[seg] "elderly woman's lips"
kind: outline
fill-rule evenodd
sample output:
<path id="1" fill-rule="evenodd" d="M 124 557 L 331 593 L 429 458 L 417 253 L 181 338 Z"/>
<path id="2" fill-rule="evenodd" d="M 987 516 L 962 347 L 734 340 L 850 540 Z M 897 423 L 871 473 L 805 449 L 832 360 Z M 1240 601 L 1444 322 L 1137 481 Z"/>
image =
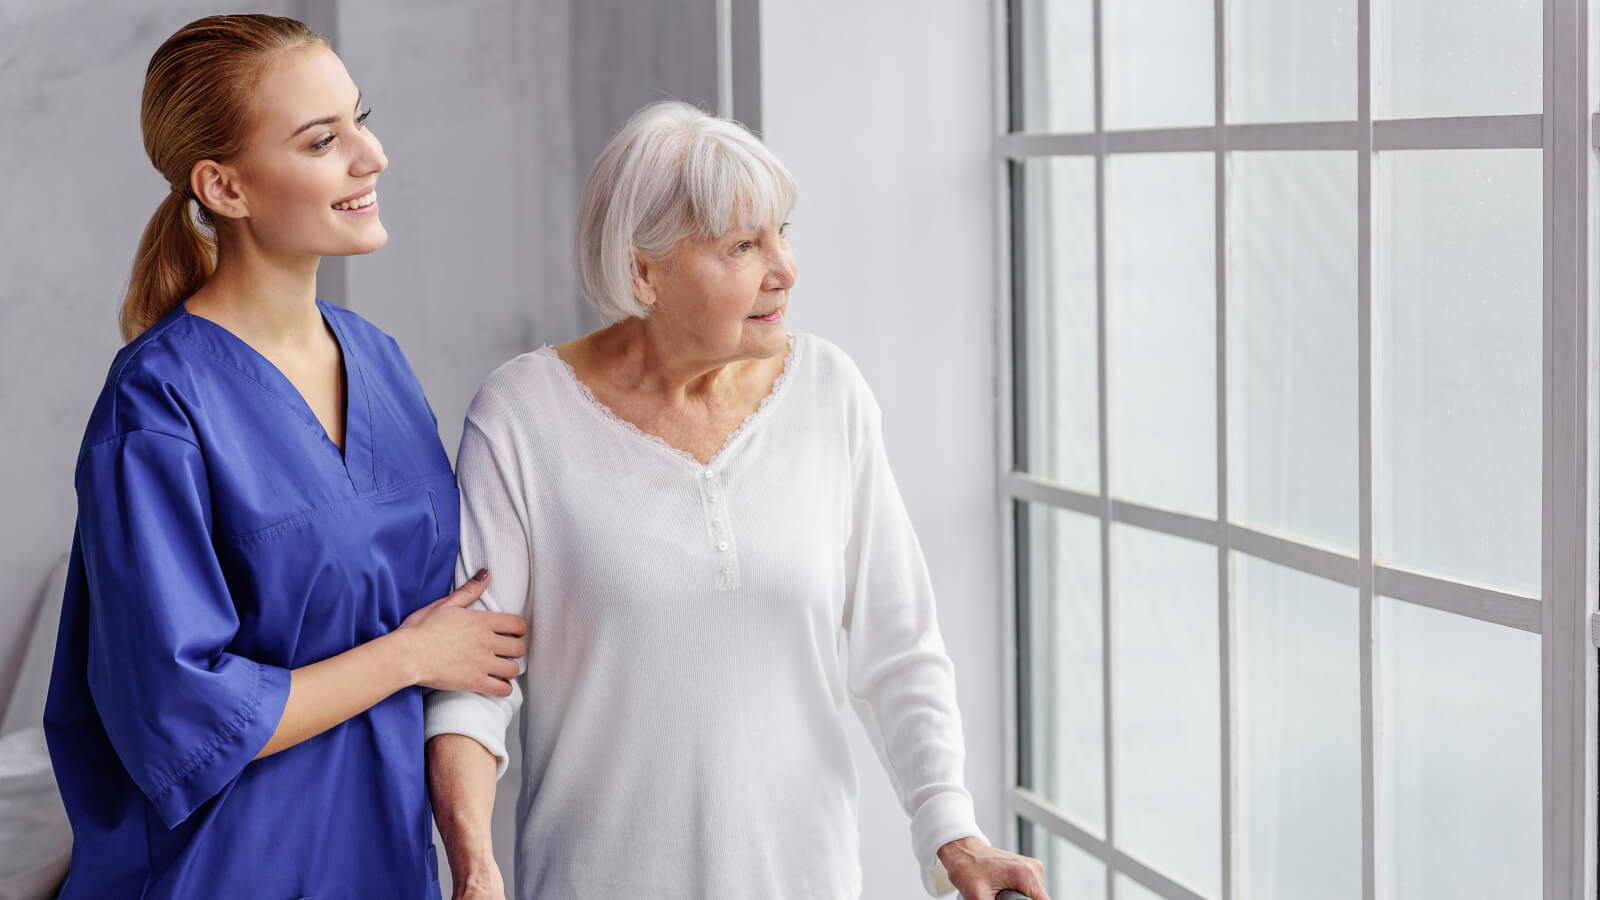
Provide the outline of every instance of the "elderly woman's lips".
<path id="1" fill-rule="evenodd" d="M 782 319 L 784 315 L 784 308 L 780 307 L 767 314 L 759 316 L 750 316 L 746 318 L 751 321 L 765 323 L 771 323 L 776 322 Z"/>

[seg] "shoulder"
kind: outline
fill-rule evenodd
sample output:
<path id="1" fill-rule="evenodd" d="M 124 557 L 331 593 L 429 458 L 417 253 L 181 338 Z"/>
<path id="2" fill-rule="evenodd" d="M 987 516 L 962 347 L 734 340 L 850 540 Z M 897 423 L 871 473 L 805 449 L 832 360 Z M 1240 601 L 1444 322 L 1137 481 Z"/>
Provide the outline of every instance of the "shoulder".
<path id="1" fill-rule="evenodd" d="M 793 333 L 798 373 L 807 390 L 825 402 L 842 404 L 851 417 L 876 414 L 877 404 L 869 385 L 855 361 L 841 347 L 826 339 L 810 333 Z"/>
<path id="2" fill-rule="evenodd" d="M 84 448 L 111 442 L 131 431 L 151 431 L 192 442 L 196 442 L 191 403 L 198 394 L 198 385 L 218 363 L 195 334 L 190 319 L 180 311 L 173 312 L 120 349 L 114 357 L 84 433 Z"/>
<path id="3" fill-rule="evenodd" d="M 565 363 L 547 346 L 538 350 L 520 354 L 497 367 L 484 380 L 468 408 L 467 422 L 492 435 L 508 428 L 524 427 L 532 421 L 534 412 L 548 411 L 553 394 L 562 387 L 561 382 L 568 377 Z"/>

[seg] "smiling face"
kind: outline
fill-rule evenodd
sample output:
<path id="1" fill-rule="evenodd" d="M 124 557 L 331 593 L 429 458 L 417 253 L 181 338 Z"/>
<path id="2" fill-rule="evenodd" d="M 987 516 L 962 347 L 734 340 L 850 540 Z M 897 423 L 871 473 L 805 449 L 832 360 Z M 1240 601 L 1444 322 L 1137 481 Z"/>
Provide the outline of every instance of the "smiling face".
<path id="1" fill-rule="evenodd" d="M 678 242 L 668 259 L 657 262 L 643 261 L 639 281 L 640 299 L 651 307 L 650 322 L 669 331 L 677 341 L 697 356 L 721 362 L 772 357 L 786 352 L 788 335 L 785 325 L 789 293 L 797 277 L 797 266 L 782 223 L 763 225 L 735 225 L 719 236 L 707 238 L 694 233 Z"/>
<path id="2" fill-rule="evenodd" d="M 282 51 L 272 62 L 253 95 L 253 127 L 243 152 L 225 164 L 213 164 L 213 172 L 197 171 L 197 194 L 214 215 L 233 220 L 231 227 L 245 232 L 266 253 L 289 256 L 343 256 L 370 252 L 383 246 L 388 236 L 379 218 L 375 183 L 388 162 L 376 137 L 366 128 L 361 96 L 338 57 L 323 43 L 309 43 Z"/>

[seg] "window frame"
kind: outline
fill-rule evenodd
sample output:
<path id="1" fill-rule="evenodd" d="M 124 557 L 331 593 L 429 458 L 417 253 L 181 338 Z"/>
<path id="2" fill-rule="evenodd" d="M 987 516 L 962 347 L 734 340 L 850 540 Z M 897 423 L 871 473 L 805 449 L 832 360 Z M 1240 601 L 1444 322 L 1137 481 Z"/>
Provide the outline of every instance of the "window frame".
<path id="1" fill-rule="evenodd" d="M 1017 847 L 1022 817 L 1107 863 L 1107 898 L 1114 896 L 1117 872 L 1170 899 L 1200 896 L 1115 847 L 1111 523 L 1121 522 L 1209 544 L 1217 548 L 1220 634 L 1222 897 L 1236 897 L 1236 697 L 1233 690 L 1231 554 L 1235 551 L 1357 588 L 1359 596 L 1363 896 L 1382 897 L 1381 772 L 1377 755 L 1379 679 L 1375 666 L 1379 597 L 1385 596 L 1542 635 L 1543 895 L 1547 900 L 1594 900 L 1596 893 L 1597 644 L 1600 640 L 1597 588 L 1600 548 L 1600 392 L 1597 288 L 1600 284 L 1597 155 L 1600 145 L 1600 113 L 1590 113 L 1600 92 L 1593 60 L 1596 38 L 1590 0 L 1543 0 L 1543 112 L 1525 115 L 1373 120 L 1373 0 L 1357 0 L 1356 121 L 1227 124 L 1227 0 L 1213 0 L 1213 126 L 1108 132 L 1104 126 L 1102 0 L 1092 0 L 1094 133 L 1044 134 L 1013 131 L 1012 111 L 1021 109 L 1020 0 L 997 0 L 993 27 L 997 292 L 1000 547 L 1007 722 L 1004 841 Z M 1377 153 L 1396 149 L 1542 149 L 1543 167 L 1542 600 L 1379 564 L 1374 561 L 1373 166 Z M 1230 522 L 1228 476 L 1228 152 L 1236 150 L 1337 150 L 1357 153 L 1358 299 L 1358 553 L 1353 556 Z M 1110 153 L 1211 151 L 1215 164 L 1217 516 L 1211 519 L 1110 498 L 1108 445 L 1105 168 Z M 1095 179 L 1099 490 L 1096 494 L 1057 485 L 1014 469 L 1018 448 L 1026 448 L 1024 315 L 1023 196 L 1016 165 L 1028 158 L 1093 155 Z M 1042 797 L 1018 786 L 1029 763 L 1026 552 L 1024 503 L 1040 503 L 1100 519 L 1102 680 L 1106 839 L 1080 828 Z"/>

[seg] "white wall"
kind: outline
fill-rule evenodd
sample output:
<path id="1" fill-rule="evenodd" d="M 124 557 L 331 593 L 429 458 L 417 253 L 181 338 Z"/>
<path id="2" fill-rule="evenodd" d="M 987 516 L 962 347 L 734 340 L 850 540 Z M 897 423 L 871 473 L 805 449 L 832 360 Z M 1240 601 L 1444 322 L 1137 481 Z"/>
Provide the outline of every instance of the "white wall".
<path id="1" fill-rule="evenodd" d="M 841 345 L 861 366 L 884 408 L 887 448 L 932 570 L 946 642 L 957 667 L 959 698 L 967 729 L 969 786 L 975 794 L 981 826 L 997 839 L 1002 835 L 1003 729 L 998 532 L 996 269 L 993 170 L 993 67 L 989 3 L 810 0 L 761 5 L 762 119 L 767 142 L 790 167 L 801 188 L 791 234 L 801 268 L 791 310 L 793 328 L 823 335 Z M 862 774 L 864 896 L 873 900 L 921 898 L 905 816 L 858 728 L 857 765 Z"/>

